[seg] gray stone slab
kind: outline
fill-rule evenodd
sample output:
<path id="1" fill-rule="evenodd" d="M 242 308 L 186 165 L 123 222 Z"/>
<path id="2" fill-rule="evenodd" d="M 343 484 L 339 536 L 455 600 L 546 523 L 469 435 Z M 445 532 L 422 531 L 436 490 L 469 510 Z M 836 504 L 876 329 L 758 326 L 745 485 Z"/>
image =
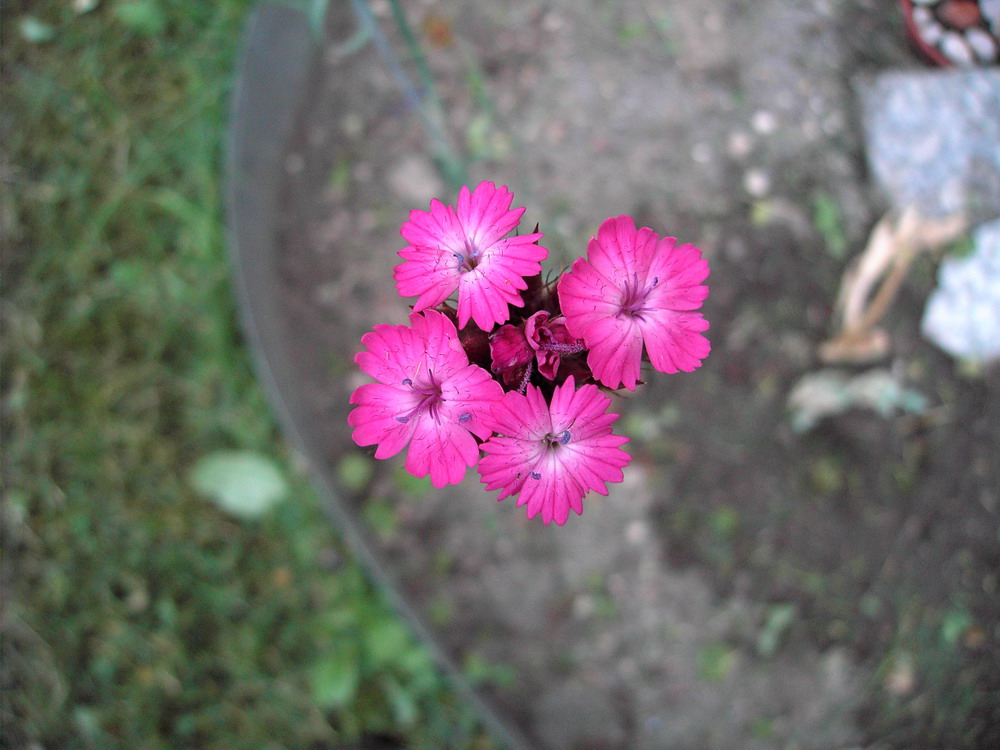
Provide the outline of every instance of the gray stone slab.
<path id="1" fill-rule="evenodd" d="M 979 69 L 967 71 L 892 71 L 858 83 L 863 114 L 868 162 L 874 179 L 894 207 L 917 206 L 925 215 L 937 217 L 965 210 L 974 224 L 1000 217 L 1000 70 Z"/>

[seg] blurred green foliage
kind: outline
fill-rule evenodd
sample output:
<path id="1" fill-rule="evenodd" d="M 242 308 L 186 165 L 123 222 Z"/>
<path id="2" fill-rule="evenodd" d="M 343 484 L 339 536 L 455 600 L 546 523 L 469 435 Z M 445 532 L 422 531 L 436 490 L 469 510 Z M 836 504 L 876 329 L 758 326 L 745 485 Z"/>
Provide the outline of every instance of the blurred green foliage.
<path id="1" fill-rule="evenodd" d="M 819 191 L 813 197 L 813 222 L 816 229 L 823 239 L 826 250 L 834 260 L 843 261 L 846 257 L 849 243 L 844 225 L 844 221 L 840 207 L 832 195 L 824 191 Z"/>
<path id="2" fill-rule="evenodd" d="M 7 745 L 76 748 L 329 748 L 371 732 L 401 732 L 410 747 L 490 747 L 486 738 L 332 534 L 310 485 L 294 470 L 252 373 L 235 323 L 221 223 L 220 178 L 228 94 L 248 0 L 105 0 L 49 1 L 2 5 L 3 165 L 2 351 L 3 643 L 1 723 Z M 226 513 L 189 482 L 199 462 L 218 455 L 250 455 L 281 472 L 252 521 Z M 210 487 L 232 489 L 224 473 L 207 473 Z"/>

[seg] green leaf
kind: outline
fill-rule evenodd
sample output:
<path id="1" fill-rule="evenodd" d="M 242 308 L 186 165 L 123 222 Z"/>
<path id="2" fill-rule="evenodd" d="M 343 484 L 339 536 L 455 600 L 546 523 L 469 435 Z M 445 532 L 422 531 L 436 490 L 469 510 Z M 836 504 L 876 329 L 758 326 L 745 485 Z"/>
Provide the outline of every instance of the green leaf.
<path id="1" fill-rule="evenodd" d="M 351 492 L 361 492 L 371 480 L 374 470 L 371 460 L 367 456 L 357 453 L 349 453 L 338 464 L 338 476 L 345 489 Z"/>
<path id="2" fill-rule="evenodd" d="M 412 726 L 417 720 L 419 714 L 415 697 L 390 676 L 386 676 L 382 682 L 397 725 L 404 727 Z"/>
<path id="3" fill-rule="evenodd" d="M 949 647 L 953 647 L 958 644 L 961 638 L 973 623 L 972 619 L 966 611 L 955 609 L 946 613 L 942 621 L 940 634 L 942 642 Z"/>
<path id="4" fill-rule="evenodd" d="M 19 28 L 22 38 L 29 43 L 42 43 L 50 41 L 55 38 L 55 29 L 50 25 L 41 21 L 37 18 L 33 16 L 24 16 L 20 19 Z"/>
<path id="5" fill-rule="evenodd" d="M 813 221 L 816 228 L 823 238 L 825 243 L 827 252 L 836 260 L 843 260 L 846 256 L 848 242 L 843 225 L 843 220 L 839 206 L 833 197 L 827 193 L 821 192 L 815 195 L 813 201 Z"/>
<path id="6" fill-rule="evenodd" d="M 364 630 L 365 648 L 368 663 L 377 669 L 394 662 L 405 654 L 411 647 L 411 639 L 409 631 L 398 622 L 385 616 L 386 618 L 375 620 Z"/>
<path id="7" fill-rule="evenodd" d="M 463 666 L 463 670 L 467 679 L 474 684 L 490 684 L 505 688 L 511 688 L 516 680 L 516 674 L 513 668 L 507 664 L 490 662 L 476 652 L 470 652 L 466 656 Z"/>
<path id="8" fill-rule="evenodd" d="M 712 529 L 716 537 L 720 539 L 730 539 L 736 532 L 740 524 L 740 520 L 738 512 L 732 506 L 724 506 L 712 512 L 709 521 Z"/>
<path id="9" fill-rule="evenodd" d="M 736 665 L 737 655 L 735 648 L 723 643 L 704 645 L 699 649 L 696 658 L 699 675 L 704 679 L 713 682 L 723 682 Z"/>
<path id="10" fill-rule="evenodd" d="M 619 42 L 623 44 L 627 43 L 634 39 L 640 38 L 649 33 L 649 29 L 644 23 L 635 23 L 631 24 L 626 24 L 619 27 L 618 34 Z"/>
<path id="11" fill-rule="evenodd" d="M 770 607 L 766 621 L 758 636 L 757 645 L 757 651 L 762 657 L 770 658 L 777 652 L 782 636 L 792 623 L 798 612 L 797 605 L 790 603 L 782 603 Z"/>
<path id="12" fill-rule="evenodd" d="M 117 5 L 115 10 L 118 20 L 129 29 L 139 34 L 152 37 L 161 35 L 166 28 L 167 20 L 165 13 L 159 3 L 152 0 L 128 0 Z"/>
<path id="13" fill-rule="evenodd" d="M 755 739 L 766 740 L 772 739 L 775 733 L 774 720 L 766 717 L 762 717 L 755 720 L 751 726 L 751 734 Z"/>
<path id="14" fill-rule="evenodd" d="M 359 684 L 360 672 L 358 655 L 355 649 L 341 648 L 332 652 L 314 666 L 310 678 L 313 694 L 318 705 L 325 709 L 346 707 L 353 699 Z"/>
<path id="15" fill-rule="evenodd" d="M 363 510 L 363 517 L 368 524 L 382 541 L 387 542 L 392 541 L 399 531 L 399 516 L 394 507 L 382 499 L 374 498 L 365 503 Z"/>
<path id="16" fill-rule="evenodd" d="M 425 649 L 417 645 L 415 645 L 402 655 L 398 661 L 397 670 L 411 678 L 418 679 L 423 676 L 433 674 L 435 667 L 430 657 Z"/>
<path id="17" fill-rule="evenodd" d="M 285 480 L 273 462 L 266 457 L 257 453 L 245 451 L 220 451 L 201 458 L 190 472 L 189 481 L 196 490 L 212 498 L 224 511 L 245 519 L 259 518 L 272 506 L 284 498 L 288 490 Z"/>

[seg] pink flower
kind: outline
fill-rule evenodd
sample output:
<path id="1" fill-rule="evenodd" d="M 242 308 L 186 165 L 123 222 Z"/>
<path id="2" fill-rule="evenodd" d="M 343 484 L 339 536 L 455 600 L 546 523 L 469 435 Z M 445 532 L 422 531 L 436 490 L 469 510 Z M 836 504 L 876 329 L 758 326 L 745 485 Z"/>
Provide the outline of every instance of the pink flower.
<path id="1" fill-rule="evenodd" d="M 479 458 L 479 448 L 474 436 L 484 440 L 490 436 L 490 405 L 502 401 L 503 390 L 484 369 L 471 364 L 459 342 L 454 324 L 444 315 L 435 311 L 410 315 L 410 325 L 378 325 L 360 340 L 367 350 L 358 353 L 354 360 L 364 372 L 379 382 L 358 386 L 349 401 L 357 406 L 348 416 L 348 422 L 354 429 L 352 437 L 359 446 L 377 445 L 375 458 L 389 458 L 409 445 L 405 468 L 414 476 L 423 477 L 429 473 L 434 487 L 458 483 Z"/>
<path id="2" fill-rule="evenodd" d="M 511 389 L 521 383 L 526 383 L 531 374 L 526 368 L 534 361 L 540 374 L 551 381 L 556 379 L 562 357 L 583 351 L 584 345 L 569 334 L 563 316 L 552 318 L 550 313 L 543 310 L 535 313 L 520 325 L 507 324 L 501 327 L 491 336 L 490 347 L 493 373 L 499 374 L 506 386 Z"/>
<path id="3" fill-rule="evenodd" d="M 552 318 L 547 311 L 539 311 L 525 321 L 525 335 L 530 346 L 535 352 L 539 372 L 547 379 L 554 380 L 558 372 L 562 356 L 582 351 L 585 347 L 570 334 L 563 316 Z"/>
<path id="4" fill-rule="evenodd" d="M 633 391 L 639 378 L 643 347 L 655 370 L 667 373 L 692 372 L 710 352 L 710 344 L 702 334 L 710 325 L 697 310 L 709 292 L 702 283 L 710 273 L 699 249 L 689 244 L 677 245 L 674 237 L 661 238 L 649 228 L 636 229 L 632 216 L 608 218 L 588 244 L 587 259 L 579 258 L 560 280 L 557 291 L 570 334 L 583 339 L 589 350 L 588 363 L 596 379 L 610 388 L 625 387 Z"/>
<path id="5" fill-rule="evenodd" d="M 619 447 L 629 439 L 612 433 L 612 424 L 619 415 L 606 413 L 611 400 L 593 385 L 586 385 L 577 390 L 571 376 L 562 386 L 556 386 L 549 405 L 538 388 L 529 384 L 525 395 L 511 390 L 491 411 L 493 429 L 498 433 L 481 446 L 485 454 L 478 464 L 482 482 L 490 490 L 500 489 L 499 500 L 519 493 L 518 506 L 527 505 L 527 517 L 532 518 L 541 513 L 543 523 L 565 524 L 571 509 L 581 515 L 583 497 L 591 490 L 607 496 L 606 482 L 622 482 L 622 470 L 632 458 Z"/>
<path id="6" fill-rule="evenodd" d="M 514 195 L 504 187 L 497 188 L 492 182 L 481 182 L 471 194 L 467 186 L 461 189 L 456 209 L 433 199 L 429 212 L 414 210 L 401 229 L 402 236 L 410 244 L 398 253 L 405 261 L 393 269 L 398 291 L 403 296 L 419 296 L 413 308 L 416 312 L 442 304 L 457 288 L 459 328 L 464 328 L 471 317 L 479 328 L 487 331 L 510 318 L 508 305 L 523 306 L 519 291 L 528 288 L 523 278 L 541 273 L 540 263 L 547 255 L 547 250 L 535 243 L 544 235 L 537 233 L 507 237 L 517 226 L 525 208 L 509 209 Z"/>

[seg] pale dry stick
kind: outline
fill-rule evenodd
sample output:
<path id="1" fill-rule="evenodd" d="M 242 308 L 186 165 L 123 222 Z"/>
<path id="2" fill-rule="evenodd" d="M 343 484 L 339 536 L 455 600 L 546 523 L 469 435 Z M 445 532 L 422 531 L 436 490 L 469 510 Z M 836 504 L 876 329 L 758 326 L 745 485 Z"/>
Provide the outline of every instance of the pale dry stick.
<path id="1" fill-rule="evenodd" d="M 895 299 L 914 259 L 919 253 L 936 249 L 960 236 L 968 228 L 964 215 L 957 214 L 941 219 L 927 219 L 911 206 L 896 218 L 890 213 L 876 224 L 865 250 L 844 276 L 837 304 L 843 320 L 840 333 L 820 346 L 819 355 L 824 362 L 861 362 L 879 358 L 889 352 L 888 334 L 876 327 Z M 871 291 L 885 273 L 885 277 L 872 297 Z"/>
<path id="2" fill-rule="evenodd" d="M 836 305 L 841 319 L 841 326 L 843 330 L 858 328 L 871 290 L 892 264 L 896 254 L 895 231 L 890 216 L 885 216 L 874 227 L 864 250 L 858 257 L 853 260 L 844 274 L 841 288 Z"/>

